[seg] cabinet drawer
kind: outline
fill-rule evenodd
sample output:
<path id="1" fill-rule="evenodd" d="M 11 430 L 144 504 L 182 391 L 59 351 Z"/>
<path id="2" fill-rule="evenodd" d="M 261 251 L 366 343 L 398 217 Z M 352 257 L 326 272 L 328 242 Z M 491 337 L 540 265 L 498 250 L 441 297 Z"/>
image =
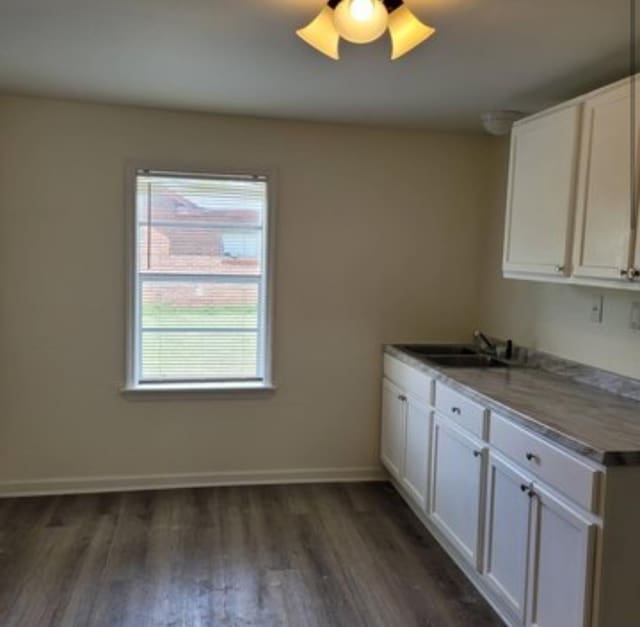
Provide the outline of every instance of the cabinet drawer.
<path id="1" fill-rule="evenodd" d="M 405 391 L 422 400 L 432 406 L 433 386 L 433 379 L 423 372 L 406 364 L 395 358 L 386 354 L 384 356 L 384 375 Z"/>
<path id="2" fill-rule="evenodd" d="M 476 436 L 482 439 L 486 439 L 486 424 L 488 413 L 487 409 L 477 404 L 458 392 L 439 382 L 436 382 L 435 399 L 435 407 L 441 414 L 448 417 L 458 424 L 463 427 Z"/>
<path id="3" fill-rule="evenodd" d="M 596 511 L 598 506 L 599 490 L 601 475 L 600 471 L 506 419 L 493 413 L 491 417 L 490 432 L 490 443 L 515 461 L 521 466 L 564 494 L 589 511 Z"/>

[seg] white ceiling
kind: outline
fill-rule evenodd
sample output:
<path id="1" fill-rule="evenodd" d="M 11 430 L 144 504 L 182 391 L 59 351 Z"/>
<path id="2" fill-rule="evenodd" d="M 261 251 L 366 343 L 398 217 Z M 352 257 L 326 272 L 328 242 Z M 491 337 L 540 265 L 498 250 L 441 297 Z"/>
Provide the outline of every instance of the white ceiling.
<path id="1" fill-rule="evenodd" d="M 435 37 L 400 61 L 390 62 L 387 38 L 366 46 L 342 45 L 342 59 L 336 63 L 318 54 L 296 37 L 293 32 L 317 14 L 325 0 L 0 0 L 0 91 L 69 97 L 98 101 L 277 117 L 473 130 L 480 128 L 479 115 L 486 110 L 509 108 L 534 111 L 626 75 L 628 68 L 629 0 L 405 0 L 419 17 L 439 29 Z"/>

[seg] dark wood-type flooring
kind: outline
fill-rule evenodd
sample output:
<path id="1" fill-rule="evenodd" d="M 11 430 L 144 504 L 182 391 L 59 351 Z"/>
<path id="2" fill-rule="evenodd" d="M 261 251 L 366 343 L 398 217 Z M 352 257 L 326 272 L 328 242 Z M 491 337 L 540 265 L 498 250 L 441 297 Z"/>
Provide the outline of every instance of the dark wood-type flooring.
<path id="1" fill-rule="evenodd" d="M 303 485 L 194 489 L 0 500 L 0 626 L 7 627 L 73 626 L 188 627 L 221 626 L 356 627 L 483 627 L 503 624 L 388 484 Z"/>

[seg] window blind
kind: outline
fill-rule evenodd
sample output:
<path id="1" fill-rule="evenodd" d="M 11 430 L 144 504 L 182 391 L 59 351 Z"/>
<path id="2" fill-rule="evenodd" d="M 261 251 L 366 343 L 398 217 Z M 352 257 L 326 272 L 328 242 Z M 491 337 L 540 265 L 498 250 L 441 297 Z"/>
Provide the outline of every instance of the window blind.
<path id="1" fill-rule="evenodd" d="M 134 364 L 136 384 L 178 383 L 259 382 L 265 379 L 267 304 L 267 252 L 266 231 L 268 203 L 267 182 L 264 177 L 208 176 L 141 171 L 136 173 L 136 236 Z"/>

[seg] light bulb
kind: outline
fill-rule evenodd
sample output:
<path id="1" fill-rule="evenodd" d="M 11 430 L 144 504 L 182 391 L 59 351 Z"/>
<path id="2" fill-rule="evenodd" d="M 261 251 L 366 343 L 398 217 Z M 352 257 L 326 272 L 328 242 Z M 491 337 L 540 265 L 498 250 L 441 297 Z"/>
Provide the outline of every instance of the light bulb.
<path id="1" fill-rule="evenodd" d="M 381 0 L 342 0 L 336 7 L 334 11 L 334 26 L 342 38 L 350 42 L 360 44 L 368 43 L 377 39 L 382 36 L 387 28 L 389 16 L 386 8 Z"/>
<path id="2" fill-rule="evenodd" d="M 350 12 L 353 19 L 362 22 L 370 20 L 374 13 L 374 4 L 373 0 L 351 0 L 350 5 Z"/>

